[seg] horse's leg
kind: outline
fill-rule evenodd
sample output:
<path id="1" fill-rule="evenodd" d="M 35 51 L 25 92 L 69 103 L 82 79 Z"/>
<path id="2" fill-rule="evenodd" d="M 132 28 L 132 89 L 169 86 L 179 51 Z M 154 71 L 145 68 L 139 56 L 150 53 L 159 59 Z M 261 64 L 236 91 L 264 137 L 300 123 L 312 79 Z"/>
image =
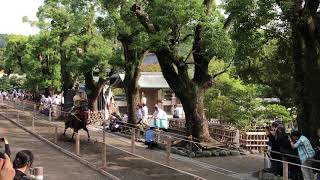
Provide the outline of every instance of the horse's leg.
<path id="1" fill-rule="evenodd" d="M 90 137 L 89 132 L 86 126 L 85 125 L 83 129 L 87 132 L 88 140 L 89 141 L 90 141 Z"/>

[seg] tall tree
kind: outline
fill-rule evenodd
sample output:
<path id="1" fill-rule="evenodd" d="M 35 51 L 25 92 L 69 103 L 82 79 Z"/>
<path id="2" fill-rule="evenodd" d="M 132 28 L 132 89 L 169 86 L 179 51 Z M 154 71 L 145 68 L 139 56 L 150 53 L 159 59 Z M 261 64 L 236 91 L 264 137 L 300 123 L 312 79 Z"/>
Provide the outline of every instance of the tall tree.
<path id="1" fill-rule="evenodd" d="M 229 12 L 234 14 L 239 25 L 234 27 L 235 31 L 239 27 L 247 26 L 246 32 L 257 29 L 270 31 L 276 27 L 280 35 L 287 30 L 286 36 L 289 37 L 292 62 L 295 93 L 295 103 L 298 108 L 298 117 L 299 127 L 303 132 L 306 135 L 315 140 L 315 131 L 320 125 L 319 121 L 320 117 L 320 96 L 318 92 L 320 91 L 320 78 L 319 49 L 320 47 L 318 34 L 320 30 L 319 18 L 319 2 L 311 0 L 312 1 L 304 0 L 299 1 L 291 0 L 274 0 L 270 1 L 266 0 L 261 1 L 251 0 L 245 2 L 237 0 L 229 0 L 227 2 L 229 7 L 231 7 Z M 246 13 L 246 11 L 251 12 L 253 13 Z M 284 52 L 283 48 L 280 52 Z"/>
<path id="2" fill-rule="evenodd" d="M 20 73 L 20 74 L 24 72 L 23 63 L 23 58 L 25 51 L 28 39 L 28 37 L 21 35 L 9 35 L 8 37 L 7 35 L 6 42 L 7 44 L 3 55 L 5 58 L 4 69 L 7 74 L 16 73 Z"/>
<path id="3" fill-rule="evenodd" d="M 228 35 L 224 29 L 224 17 L 219 11 L 214 0 L 192 0 L 188 1 L 180 0 L 154 0 L 144 4 L 137 3 L 132 6 L 132 10 L 150 35 L 152 50 L 156 53 L 164 76 L 170 86 L 182 103 L 186 116 L 186 125 L 187 135 L 191 135 L 200 141 L 212 141 L 209 134 L 208 127 L 208 122 L 204 115 L 204 94 L 207 88 L 212 86 L 215 77 L 225 72 L 225 69 L 217 74 L 210 74 L 208 70 L 208 65 L 211 60 L 222 59 L 227 62 L 231 60 L 233 55 L 233 48 L 232 43 Z M 187 52 L 181 51 L 187 47 L 191 50 Z"/>
<path id="4" fill-rule="evenodd" d="M 122 46 L 120 50 L 123 54 L 122 56 L 124 61 L 121 63 L 117 63 L 121 69 L 124 69 L 125 73 L 124 85 L 126 94 L 127 102 L 127 106 L 128 118 L 130 123 L 136 123 L 135 107 L 139 103 L 138 99 L 139 91 L 138 80 L 140 76 L 141 65 L 145 56 L 148 52 L 147 44 L 148 36 L 145 32 L 143 27 L 136 18 L 134 13 L 130 9 L 135 2 L 136 1 L 130 0 L 125 2 L 123 1 L 101 1 L 103 6 L 106 11 L 106 15 L 99 18 L 97 22 L 106 36 L 110 37 L 115 36 Z M 116 56 L 121 59 L 121 56 Z"/>
<path id="5" fill-rule="evenodd" d="M 62 84 L 64 92 L 66 92 L 73 87 L 75 80 L 71 73 L 66 69 L 67 65 L 70 60 L 66 53 L 66 49 L 62 47 L 64 44 L 71 35 L 77 34 L 81 34 L 81 32 L 85 31 L 86 19 L 88 15 L 91 16 L 90 9 L 88 5 L 92 3 L 91 1 L 87 0 L 45 0 L 43 6 L 39 7 L 37 15 L 39 19 L 38 25 L 41 29 L 45 29 L 50 30 L 53 37 L 59 37 L 59 46 L 61 73 Z"/>
<path id="6" fill-rule="evenodd" d="M 108 61 L 112 55 L 112 48 L 111 43 L 107 41 L 92 27 L 88 32 L 82 35 L 71 36 L 67 41 L 64 46 L 67 50 L 67 55 L 71 58 L 67 65 L 67 69 L 77 75 L 78 77 L 83 76 L 85 81 L 87 96 L 88 94 L 89 105 L 89 109 L 93 111 L 98 111 L 98 98 L 103 89 L 104 85 L 106 85 L 108 77 Z M 95 78 L 99 78 L 96 81 Z"/>
<path id="7" fill-rule="evenodd" d="M 38 90 L 47 88 L 51 87 L 51 89 L 61 89 L 60 61 L 59 50 L 59 38 L 51 38 L 51 32 L 42 30 L 39 34 L 29 37 L 26 49 L 23 57 L 24 61 L 22 62 L 25 70 L 24 72 L 26 76 L 26 88 L 36 93 Z"/>

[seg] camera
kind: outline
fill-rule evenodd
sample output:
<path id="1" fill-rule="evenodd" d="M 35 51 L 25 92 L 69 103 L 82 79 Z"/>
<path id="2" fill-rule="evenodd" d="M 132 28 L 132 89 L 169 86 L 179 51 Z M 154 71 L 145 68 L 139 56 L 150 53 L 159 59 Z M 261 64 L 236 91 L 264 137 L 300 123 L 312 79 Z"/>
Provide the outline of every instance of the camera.
<path id="1" fill-rule="evenodd" d="M 1 137 L 0 140 L 0 142 L 4 142 L 5 140 L 5 138 Z"/>

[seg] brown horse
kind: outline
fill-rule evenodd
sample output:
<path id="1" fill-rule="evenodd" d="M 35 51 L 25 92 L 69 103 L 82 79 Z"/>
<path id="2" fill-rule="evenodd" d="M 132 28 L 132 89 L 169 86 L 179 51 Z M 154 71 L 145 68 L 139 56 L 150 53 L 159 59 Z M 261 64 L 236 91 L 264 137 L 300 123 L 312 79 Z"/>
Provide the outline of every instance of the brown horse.
<path id="1" fill-rule="evenodd" d="M 65 136 L 66 131 L 68 128 L 72 128 L 74 130 L 73 132 L 72 139 L 73 141 L 74 134 L 79 132 L 77 131 L 81 129 L 82 129 L 86 131 L 88 136 L 88 140 L 89 142 L 90 138 L 89 132 L 87 128 L 87 125 L 90 124 L 90 120 L 89 123 L 86 119 L 86 118 L 80 116 L 80 115 L 72 113 L 69 113 L 67 117 L 65 123 L 65 129 L 63 135 Z"/>

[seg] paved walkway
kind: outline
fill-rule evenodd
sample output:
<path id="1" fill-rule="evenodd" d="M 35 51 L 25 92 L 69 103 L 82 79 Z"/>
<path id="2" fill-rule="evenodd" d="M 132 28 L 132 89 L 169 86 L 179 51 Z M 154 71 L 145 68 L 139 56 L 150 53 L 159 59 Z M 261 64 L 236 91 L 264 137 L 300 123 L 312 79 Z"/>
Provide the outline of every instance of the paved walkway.
<path id="1" fill-rule="evenodd" d="M 44 167 L 44 180 L 56 180 L 60 179 L 79 180 L 99 180 L 108 179 L 108 178 L 93 170 L 73 159 L 61 152 L 55 149 L 14 125 L 10 122 L 2 117 L 0 117 L 0 136 L 8 138 L 12 151 L 12 159 L 14 159 L 15 155 L 18 151 L 27 149 L 32 151 L 35 156 L 34 167 L 40 166 Z"/>

